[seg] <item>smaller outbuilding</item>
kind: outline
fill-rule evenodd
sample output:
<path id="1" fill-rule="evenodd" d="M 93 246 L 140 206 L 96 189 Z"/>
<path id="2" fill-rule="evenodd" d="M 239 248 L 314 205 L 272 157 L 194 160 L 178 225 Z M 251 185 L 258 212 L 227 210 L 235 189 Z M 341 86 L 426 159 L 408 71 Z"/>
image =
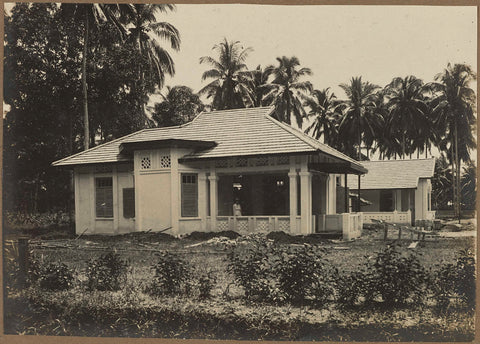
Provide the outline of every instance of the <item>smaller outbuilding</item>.
<path id="1" fill-rule="evenodd" d="M 414 224 L 418 220 L 433 220 L 436 212 L 431 209 L 431 179 L 434 174 L 435 158 L 428 159 L 396 160 L 362 161 L 362 165 L 368 170 L 367 174 L 362 175 L 360 179 L 361 195 L 363 199 L 368 200 L 372 204 L 366 204 L 361 207 L 364 222 L 369 223 L 373 219 L 382 220 L 394 223 Z M 358 189 L 358 181 L 355 177 L 348 180 L 349 189 L 354 192 Z"/>

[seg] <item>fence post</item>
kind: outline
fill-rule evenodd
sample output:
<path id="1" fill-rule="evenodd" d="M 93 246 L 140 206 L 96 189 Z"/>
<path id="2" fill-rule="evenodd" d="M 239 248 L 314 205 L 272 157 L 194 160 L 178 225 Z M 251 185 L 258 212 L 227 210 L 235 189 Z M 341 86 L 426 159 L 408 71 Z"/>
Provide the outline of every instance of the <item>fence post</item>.
<path id="1" fill-rule="evenodd" d="M 20 280 L 19 282 L 21 287 L 26 287 L 29 265 L 29 260 L 28 239 L 26 238 L 19 238 L 18 241 L 18 259 L 20 274 Z"/>
<path id="2" fill-rule="evenodd" d="M 383 224 L 384 234 L 383 240 L 386 241 L 387 239 L 388 229 L 388 225 L 385 221 Z"/>

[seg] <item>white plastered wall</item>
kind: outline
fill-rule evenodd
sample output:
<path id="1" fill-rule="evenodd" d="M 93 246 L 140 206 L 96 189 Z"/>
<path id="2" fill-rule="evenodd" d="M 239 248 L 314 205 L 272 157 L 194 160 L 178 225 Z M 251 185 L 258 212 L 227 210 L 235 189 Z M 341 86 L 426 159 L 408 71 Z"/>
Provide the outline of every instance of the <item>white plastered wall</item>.
<path id="1" fill-rule="evenodd" d="M 171 168 L 173 160 L 169 148 L 162 149 L 134 151 L 135 194 L 135 212 L 136 216 L 135 223 L 135 231 L 144 231 L 148 230 L 155 231 L 160 231 L 172 227 L 172 211 L 171 196 L 172 192 L 171 181 Z M 141 164 L 143 159 L 149 159 L 151 165 L 147 168 Z M 167 168 L 163 160 L 170 157 L 170 165 Z"/>
<path id="2" fill-rule="evenodd" d="M 417 189 L 415 191 L 415 220 L 422 220 L 427 218 L 428 204 L 428 191 L 431 187 L 431 183 L 430 179 L 420 178 L 419 180 Z"/>
<path id="3" fill-rule="evenodd" d="M 84 166 L 76 167 L 74 171 L 75 189 L 75 226 L 77 234 L 85 233 L 88 234 L 114 234 L 130 232 L 134 230 L 134 219 L 125 219 L 123 215 L 123 188 L 128 188 L 133 187 L 133 176 L 132 167 L 127 165 L 117 166 L 112 165 L 107 168 L 107 171 L 96 171 L 95 166 Z M 113 218 L 97 218 L 95 207 L 95 177 L 112 177 L 113 197 Z"/>

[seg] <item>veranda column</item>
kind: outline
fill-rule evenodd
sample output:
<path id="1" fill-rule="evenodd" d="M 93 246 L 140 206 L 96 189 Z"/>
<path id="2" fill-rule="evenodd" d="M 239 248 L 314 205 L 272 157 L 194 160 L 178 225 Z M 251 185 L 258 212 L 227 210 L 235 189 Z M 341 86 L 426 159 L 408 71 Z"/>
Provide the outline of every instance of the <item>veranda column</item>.
<path id="1" fill-rule="evenodd" d="M 299 173 L 300 177 L 301 191 L 301 234 L 308 234 L 312 233 L 312 176 L 311 172 L 303 171 Z"/>
<path id="2" fill-rule="evenodd" d="M 290 213 L 289 211 L 290 217 L 290 232 L 292 233 L 296 233 L 298 229 L 296 228 L 297 208 L 297 175 L 298 175 L 296 171 L 292 171 L 288 173 L 289 179 L 289 205 Z"/>
<path id="3" fill-rule="evenodd" d="M 211 226 L 210 230 L 215 231 L 217 228 L 217 224 L 216 226 L 217 221 L 218 209 L 218 203 L 217 199 L 218 195 L 218 177 L 215 172 L 216 171 L 211 171 L 210 174 L 209 178 L 210 184 L 210 208 Z"/>
<path id="4" fill-rule="evenodd" d="M 198 215 L 201 220 L 201 227 L 203 231 L 207 230 L 206 222 L 207 214 L 208 202 L 209 202 L 208 198 L 207 181 L 207 177 L 205 172 L 198 173 L 198 179 L 199 183 L 198 188 Z"/>

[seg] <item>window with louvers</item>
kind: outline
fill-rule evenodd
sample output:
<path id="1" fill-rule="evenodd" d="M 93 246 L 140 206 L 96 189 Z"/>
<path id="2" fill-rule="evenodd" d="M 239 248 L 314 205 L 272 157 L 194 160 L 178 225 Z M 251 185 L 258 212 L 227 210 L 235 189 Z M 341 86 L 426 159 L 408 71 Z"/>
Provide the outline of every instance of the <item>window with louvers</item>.
<path id="1" fill-rule="evenodd" d="M 181 202 L 181 217 L 198 217 L 198 179 L 196 174 L 182 174 Z"/>
<path id="2" fill-rule="evenodd" d="M 124 218 L 135 218 L 135 189 L 133 188 L 124 188 L 123 191 L 123 214 Z"/>
<path id="3" fill-rule="evenodd" d="M 113 218 L 113 183 L 111 177 L 104 177 L 95 179 L 95 184 L 96 214 L 96 218 Z"/>

